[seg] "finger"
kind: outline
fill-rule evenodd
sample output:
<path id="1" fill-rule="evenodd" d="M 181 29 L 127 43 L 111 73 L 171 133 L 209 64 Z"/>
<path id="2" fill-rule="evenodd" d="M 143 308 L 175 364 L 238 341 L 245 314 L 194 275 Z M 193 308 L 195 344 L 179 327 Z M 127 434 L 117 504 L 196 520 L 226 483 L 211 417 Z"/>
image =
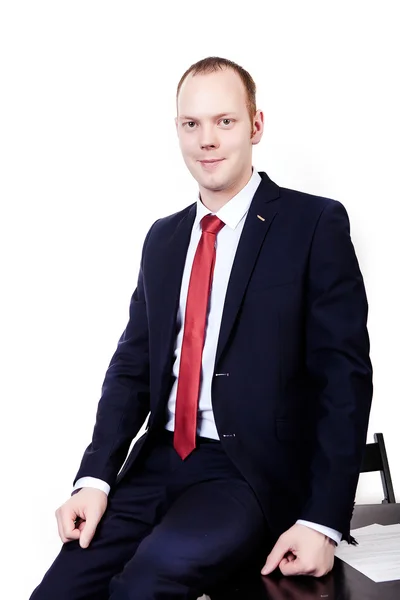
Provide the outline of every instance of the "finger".
<path id="1" fill-rule="evenodd" d="M 268 557 L 264 566 L 261 571 L 261 574 L 267 575 L 274 571 L 282 560 L 287 552 L 289 548 L 287 543 L 283 540 L 279 538 Z"/>
<path id="2" fill-rule="evenodd" d="M 79 538 L 81 532 L 76 527 L 75 523 L 76 523 L 77 516 L 74 512 L 72 513 L 67 513 L 63 515 L 62 522 L 62 527 L 65 540 L 64 539 L 65 543 Z"/>
<path id="3" fill-rule="evenodd" d="M 60 538 L 63 543 L 64 543 L 65 538 L 63 526 L 61 518 L 58 512 L 56 512 L 56 516 L 58 532 Z"/>
<path id="4" fill-rule="evenodd" d="M 80 533 L 80 546 L 83 548 L 87 548 L 91 542 L 94 536 L 99 520 L 99 519 L 92 516 L 88 516 L 86 520 L 83 524 L 83 528 Z"/>
<path id="5" fill-rule="evenodd" d="M 281 571 L 282 569 L 289 561 L 290 560 L 286 557 L 284 557 L 281 561 L 278 566 Z"/>
<path id="6" fill-rule="evenodd" d="M 67 542 L 79 539 L 81 532 L 79 528 L 76 528 L 74 525 L 74 528 L 69 530 L 66 534 Z"/>
<path id="7" fill-rule="evenodd" d="M 83 530 L 85 526 L 85 521 L 80 520 L 78 524 L 75 526 L 80 530 L 78 531 L 83 531 Z"/>
<path id="8" fill-rule="evenodd" d="M 279 565 L 279 569 L 284 576 L 306 575 L 306 572 L 304 566 L 301 561 L 297 556 L 294 560 L 283 559 Z"/>
<path id="9" fill-rule="evenodd" d="M 65 543 L 79 537 L 79 531 L 77 534 L 75 531 L 75 525 L 74 521 L 76 516 L 73 511 L 72 516 L 70 511 L 66 511 L 64 507 L 56 510 L 55 516 L 56 517 L 59 536 L 62 542 Z"/>
<path id="10" fill-rule="evenodd" d="M 289 552 L 281 561 L 278 566 L 282 573 L 282 568 L 284 568 L 285 567 L 287 563 L 293 562 L 296 558 L 293 554 Z"/>
<path id="11" fill-rule="evenodd" d="M 61 507 L 56 513 L 58 530 L 61 540 L 64 544 L 67 540 L 68 542 L 67 533 L 68 529 L 67 526 L 67 522 L 66 513 L 64 507 Z"/>

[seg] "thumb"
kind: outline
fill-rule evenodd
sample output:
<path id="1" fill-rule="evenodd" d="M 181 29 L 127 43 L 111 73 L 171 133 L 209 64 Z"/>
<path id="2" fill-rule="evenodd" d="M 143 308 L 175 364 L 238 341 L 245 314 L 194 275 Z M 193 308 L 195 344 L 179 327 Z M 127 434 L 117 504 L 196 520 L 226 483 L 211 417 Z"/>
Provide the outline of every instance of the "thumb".
<path id="1" fill-rule="evenodd" d="M 81 548 L 87 548 L 91 542 L 94 536 L 99 520 L 94 514 L 89 514 L 86 519 L 81 530 L 79 541 Z"/>
<path id="2" fill-rule="evenodd" d="M 261 575 L 267 575 L 274 571 L 278 566 L 286 553 L 289 549 L 289 545 L 279 538 L 272 550 L 268 556 L 265 564 L 261 571 Z"/>

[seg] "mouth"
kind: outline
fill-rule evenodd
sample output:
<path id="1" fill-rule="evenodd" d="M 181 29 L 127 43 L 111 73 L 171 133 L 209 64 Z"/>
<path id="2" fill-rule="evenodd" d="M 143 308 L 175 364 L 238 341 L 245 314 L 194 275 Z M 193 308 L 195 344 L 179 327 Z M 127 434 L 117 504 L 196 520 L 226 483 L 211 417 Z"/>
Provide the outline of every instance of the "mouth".
<path id="1" fill-rule="evenodd" d="M 200 163 L 203 167 L 204 168 L 208 170 L 211 169 L 216 168 L 216 166 L 226 159 L 207 159 L 205 160 L 201 160 L 199 161 Z"/>

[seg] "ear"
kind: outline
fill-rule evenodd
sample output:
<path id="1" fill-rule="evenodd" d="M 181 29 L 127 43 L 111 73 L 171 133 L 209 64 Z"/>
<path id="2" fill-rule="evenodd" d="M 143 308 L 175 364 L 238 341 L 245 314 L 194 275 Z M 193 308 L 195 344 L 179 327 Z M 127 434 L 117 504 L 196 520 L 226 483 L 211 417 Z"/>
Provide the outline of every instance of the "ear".
<path id="1" fill-rule="evenodd" d="M 255 145 L 259 143 L 262 137 L 264 129 L 264 116 L 261 110 L 257 110 L 256 115 L 255 113 L 253 124 L 252 134 L 251 141 L 252 139 L 252 144 Z"/>

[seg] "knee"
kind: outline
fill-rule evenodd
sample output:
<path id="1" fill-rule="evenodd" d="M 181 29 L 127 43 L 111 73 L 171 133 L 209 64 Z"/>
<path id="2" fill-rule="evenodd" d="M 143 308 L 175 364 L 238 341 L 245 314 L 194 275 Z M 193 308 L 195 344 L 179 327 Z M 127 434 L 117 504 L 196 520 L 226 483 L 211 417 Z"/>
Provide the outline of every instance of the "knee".
<path id="1" fill-rule="evenodd" d="M 169 594 L 171 598 L 175 592 L 178 597 L 183 588 L 189 588 L 191 578 L 187 561 L 169 553 L 152 552 L 149 548 L 147 552 L 138 552 L 125 566 L 122 572 L 111 579 L 109 590 L 111 600 L 131 600 L 139 598 L 153 598 L 162 593 Z"/>

